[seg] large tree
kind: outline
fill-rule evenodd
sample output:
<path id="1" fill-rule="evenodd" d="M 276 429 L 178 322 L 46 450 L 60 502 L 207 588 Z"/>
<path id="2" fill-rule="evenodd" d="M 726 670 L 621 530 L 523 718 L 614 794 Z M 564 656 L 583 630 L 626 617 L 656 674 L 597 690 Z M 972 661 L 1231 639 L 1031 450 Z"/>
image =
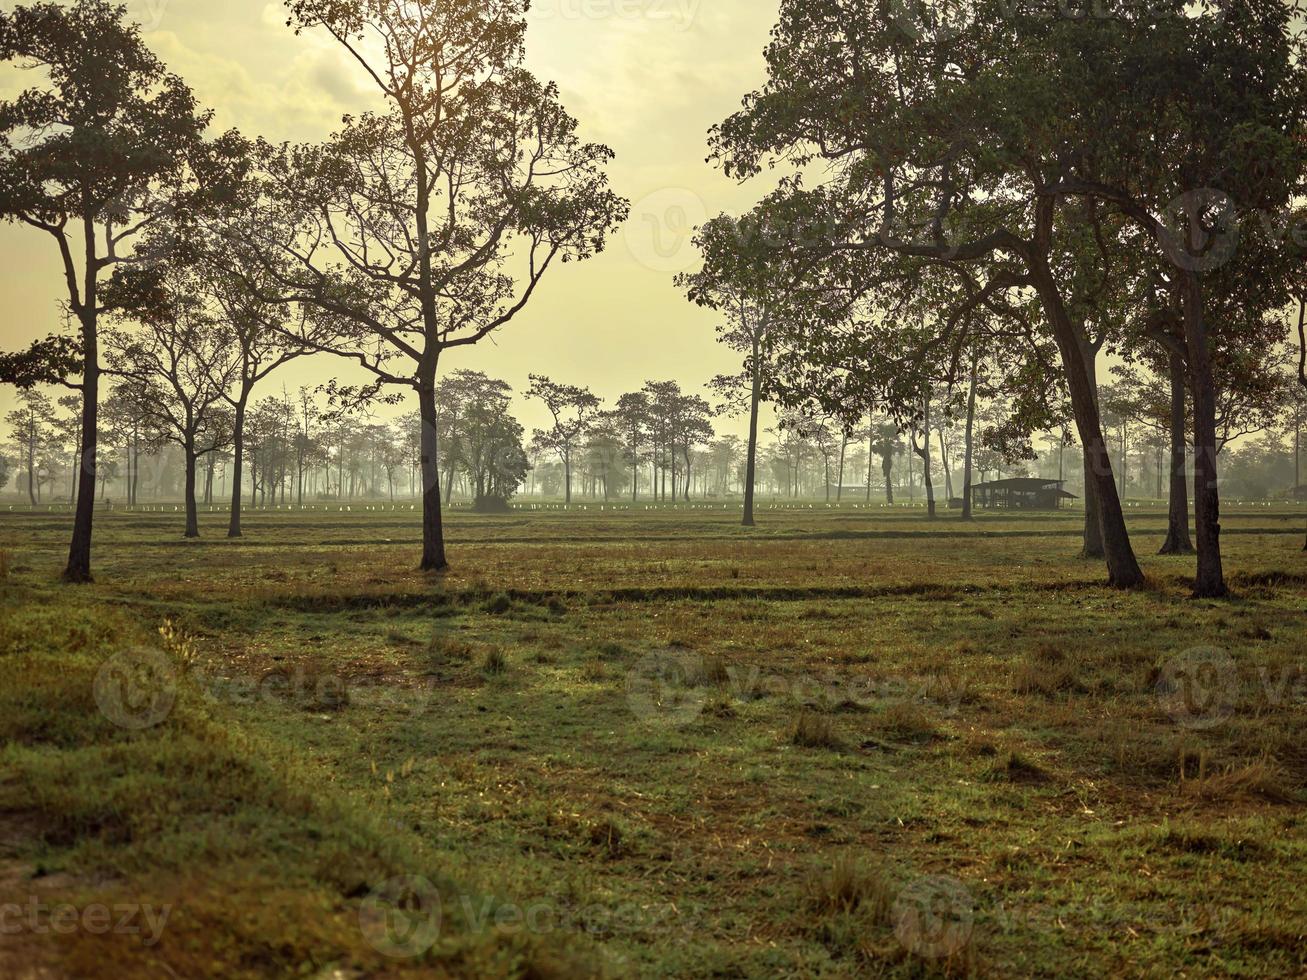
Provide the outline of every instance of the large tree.
<path id="1" fill-rule="evenodd" d="M 296 29 L 322 31 L 340 45 L 379 99 L 377 109 L 348 117 L 324 145 L 264 148 L 271 229 L 290 223 L 298 232 L 289 240 L 279 233 L 260 244 L 278 278 L 278 298 L 308 304 L 332 324 L 337 340 L 321 348 L 348 358 L 373 375 L 372 391 L 396 385 L 416 392 L 422 424 L 423 570 L 446 569 L 438 459 L 436 382 L 443 353 L 477 343 L 517 317 L 555 263 L 587 258 L 604 247 L 606 237 L 626 215 L 626 203 L 610 191 L 604 169 L 613 155 L 607 147 L 582 141 L 553 84 L 540 83 L 523 65 L 526 0 L 295 0 L 289 6 Z"/>
<path id="2" fill-rule="evenodd" d="M 1060 65 L 1049 74 L 1069 127 L 1070 151 L 1041 193 L 1052 198 L 1096 201 L 1130 221 L 1150 255 L 1166 262 L 1176 324 L 1168 343 L 1186 364 L 1193 434 L 1195 526 L 1198 560 L 1195 595 L 1212 597 L 1226 594 L 1221 555 L 1217 470 L 1223 370 L 1247 353 L 1264 349 L 1281 327 L 1266 315 L 1287 303 L 1295 256 L 1277 237 L 1273 215 L 1286 215 L 1307 163 L 1301 106 L 1307 94 L 1307 52 L 1294 5 L 1278 0 L 1188 4 L 1176 0 L 1150 8 L 1138 21 L 1120 18 L 1081 32 L 1075 67 L 1051 55 L 1071 43 L 1070 31 L 1055 32 L 1045 49 Z M 1121 83 L 1147 70 L 1151 83 L 1139 90 Z M 1227 373 L 1225 395 L 1237 391 L 1240 382 Z"/>
<path id="3" fill-rule="evenodd" d="M 1099 417 L 1092 376 L 1091 307 L 1067 296 L 1067 286 L 1089 262 L 1082 236 L 1062 236 L 1068 218 L 1057 195 L 1044 192 L 1063 164 L 1065 121 L 1044 101 L 1057 95 L 1050 68 L 1076 60 L 1073 52 L 1043 43 L 1048 34 L 1068 28 L 1053 2 L 1044 9 L 1015 11 L 998 0 L 976 3 L 976 21 L 961 28 L 934 19 L 905 32 L 901 18 L 887 18 L 877 0 L 784 0 L 767 55 L 770 77 L 764 89 L 747 96 L 744 108 L 713 132 L 714 152 L 732 176 L 749 177 L 773 163 L 822 164 L 823 184 L 810 189 L 797 176 L 784 182 L 774 197 L 821 232 L 810 247 L 829 252 L 885 252 L 924 263 L 969 267 L 981 299 L 1027 289 L 1039 298 L 1050 337 L 1056 344 L 1084 450 L 1111 582 L 1129 587 L 1143 580 L 1126 528 Z"/>
<path id="4" fill-rule="evenodd" d="M 0 217 L 40 230 L 54 242 L 60 258 L 68 309 L 77 325 L 80 362 L 77 371 L 82 398 L 78 505 L 64 580 L 76 583 L 90 582 L 100 379 L 100 315 L 117 304 L 105 282 L 116 266 L 159 260 L 133 251 L 133 242 L 142 231 L 169 215 L 192 213 L 224 185 L 212 164 L 226 153 L 210 154 L 202 136 L 210 116 L 198 110 L 192 92 L 142 44 L 138 27 L 126 20 L 126 8 L 97 0 L 79 0 L 69 7 L 47 2 L 21 6 L 0 15 L 0 60 L 32 69 L 39 82 L 0 106 Z"/>

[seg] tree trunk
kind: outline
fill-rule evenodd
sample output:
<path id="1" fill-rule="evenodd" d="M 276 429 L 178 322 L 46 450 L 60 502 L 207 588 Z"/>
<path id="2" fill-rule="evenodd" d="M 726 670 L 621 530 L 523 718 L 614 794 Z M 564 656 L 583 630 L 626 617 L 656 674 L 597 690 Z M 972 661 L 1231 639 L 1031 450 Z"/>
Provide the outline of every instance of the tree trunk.
<path id="1" fill-rule="evenodd" d="M 631 440 L 632 452 L 632 494 L 631 499 L 634 504 L 638 500 L 639 461 L 638 463 L 639 453 L 638 434 L 633 431 Z"/>
<path id="2" fill-rule="evenodd" d="M 944 470 L 946 494 L 946 505 L 950 504 L 954 497 L 953 488 L 951 480 L 950 463 L 947 453 L 947 447 L 943 430 L 937 430 L 941 452 L 941 462 Z"/>
<path id="3" fill-rule="evenodd" d="M 1185 470 L 1186 462 L 1186 371 L 1183 358 L 1173 351 L 1170 355 L 1171 406 L 1170 447 L 1170 477 L 1168 534 L 1159 554 L 1191 554 L 1194 550 L 1189 531 L 1188 510 L 1188 495 Z"/>
<path id="4" fill-rule="evenodd" d="M 757 362 L 760 354 L 760 342 L 755 338 L 753 345 L 753 364 L 750 407 L 750 417 L 746 461 L 744 494 L 743 527 L 755 527 L 755 493 L 758 435 L 761 394 L 761 371 Z"/>
<path id="5" fill-rule="evenodd" d="M 29 426 L 28 451 L 29 498 L 32 508 L 36 507 L 38 503 L 36 488 L 35 457 L 35 446 L 34 423 Z"/>
<path id="6" fill-rule="evenodd" d="M 965 521 L 973 519 L 972 504 L 972 478 L 974 455 L 974 422 L 977 396 L 978 362 L 977 355 L 973 352 L 969 383 L 965 432 L 962 508 L 961 519 Z"/>
<path id="7" fill-rule="evenodd" d="M 1086 455 L 1086 545 L 1090 545 L 1091 515 L 1097 513 L 1097 529 L 1108 568 L 1109 584 L 1125 588 L 1140 586 L 1145 580 L 1131 545 L 1113 475 L 1110 458 L 1102 432 L 1090 365 L 1080 331 L 1074 326 L 1058 291 L 1045 255 L 1032 255 L 1029 265 L 1035 287 L 1039 294 L 1060 351 L 1078 430 Z M 1049 233 L 1046 226 L 1051 224 L 1052 201 L 1041 202 L 1041 234 Z M 1097 498 L 1091 507 L 1091 493 Z"/>
<path id="8" fill-rule="evenodd" d="M 927 500 L 928 517 L 932 519 L 936 518 L 936 506 L 931 468 L 930 438 L 931 434 L 931 407 L 930 398 L 928 394 L 924 401 L 923 434 L 921 457 L 923 462 L 923 484 Z"/>
<path id="9" fill-rule="evenodd" d="M 1210 359 L 1201 284 L 1196 273 L 1187 273 L 1184 282 L 1184 327 L 1189 356 L 1188 362 L 1194 421 L 1195 519 L 1198 559 L 1194 593 L 1196 597 L 1213 598 L 1229 594 L 1224 579 L 1220 546 L 1219 493 L 1217 478 L 1216 397 Z"/>
<path id="10" fill-rule="evenodd" d="M 842 492 L 845 469 L 845 462 L 848 443 L 848 434 L 843 435 L 838 468 L 836 504 L 842 503 Z"/>
<path id="11" fill-rule="evenodd" d="M 199 537 L 197 500 L 196 499 L 196 474 L 198 457 L 194 450 L 194 445 L 189 443 L 184 447 L 185 467 L 185 497 L 186 527 L 184 536 L 189 539 Z"/>
<path id="12" fill-rule="evenodd" d="M 140 445 L 139 434 L 134 432 L 133 437 L 133 461 L 130 482 L 130 503 L 133 507 L 137 505 L 139 497 L 140 454 Z"/>
<path id="13" fill-rule="evenodd" d="M 1098 482 L 1095 477 L 1093 460 L 1087 448 L 1083 452 L 1084 496 L 1085 509 L 1083 535 L 1082 557 L 1087 559 L 1104 558 L 1106 554 L 1103 542 L 1098 491 Z M 1082 344 L 1081 349 L 1083 353 L 1088 383 L 1096 412 L 1099 401 L 1095 355 Z"/>
<path id="14" fill-rule="evenodd" d="M 1121 459 L 1120 494 L 1123 501 L 1127 497 L 1128 478 L 1128 422 L 1123 417 L 1121 425 Z"/>
<path id="15" fill-rule="evenodd" d="M 433 363 L 424 373 L 419 389 L 419 411 L 422 425 L 421 444 L 421 466 L 423 478 L 423 550 L 420 568 L 424 571 L 443 571 L 448 568 L 443 535 L 440 476 L 438 464 L 437 412 L 435 394 L 435 366 Z"/>
<path id="16" fill-rule="evenodd" d="M 875 455 L 874 449 L 875 441 L 875 434 L 872 421 L 868 416 L 868 454 L 866 476 L 865 502 L 868 507 L 871 503 L 873 471 Z"/>
<path id="17" fill-rule="evenodd" d="M 246 406 L 247 399 L 243 395 L 236 405 L 234 411 L 233 434 L 233 464 L 232 493 L 229 519 L 228 538 L 238 538 L 242 537 L 241 516 L 243 498 L 242 471 L 244 456 L 244 437 Z"/>
<path id="18" fill-rule="evenodd" d="M 88 271 L 81 319 L 84 351 L 82 388 L 83 400 L 81 445 L 82 451 L 78 477 L 79 491 L 76 504 L 74 526 L 67 565 L 62 577 L 65 582 L 77 584 L 91 583 L 91 556 L 94 510 L 95 466 L 98 436 L 98 398 L 99 386 L 98 341 L 96 307 L 98 300 L 95 287 L 95 271 Z M 94 230 L 87 222 L 91 237 L 86 246 L 89 260 L 94 258 Z M 88 261 L 88 270 L 93 270 L 94 264 Z"/>
<path id="19" fill-rule="evenodd" d="M 452 450 L 449 455 L 445 497 L 446 500 L 452 501 L 457 465 Z M 452 437 L 452 433 L 447 433 L 448 436 Z"/>

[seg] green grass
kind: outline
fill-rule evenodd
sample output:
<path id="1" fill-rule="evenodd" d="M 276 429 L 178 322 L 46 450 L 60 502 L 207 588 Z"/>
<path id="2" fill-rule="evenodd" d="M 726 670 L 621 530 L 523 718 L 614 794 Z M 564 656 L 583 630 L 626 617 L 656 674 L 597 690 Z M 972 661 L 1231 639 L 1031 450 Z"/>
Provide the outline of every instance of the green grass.
<path id="1" fill-rule="evenodd" d="M 450 515 L 451 574 L 418 574 L 411 511 L 252 513 L 242 542 L 223 541 L 217 513 L 200 542 L 184 542 L 172 513 L 112 514 L 98 525 L 97 585 L 79 590 L 56 586 L 67 517 L 37 513 L 1 514 L 0 690 L 0 898 L 171 904 L 160 942 L 121 935 L 7 936 L 0 953 L 47 964 L 54 976 L 115 977 L 164 965 L 178 975 L 545 976 L 1293 975 L 1307 969 L 1307 838 L 1304 834 L 1307 583 L 1302 514 L 1280 508 L 1232 508 L 1222 517 L 1233 600 L 1188 599 L 1193 558 L 1157 558 L 1166 515 L 1139 507 L 1130 518 L 1150 586 L 1128 594 L 1104 589 L 1102 565 L 1076 558 L 1078 521 L 1070 514 L 928 523 L 920 511 L 818 507 L 764 512 L 759 529 L 743 531 L 723 509 L 580 510 Z M 94 697 L 96 673 L 115 653 L 158 648 L 182 682 L 162 723 L 136 732 L 111 724 Z M 368 896 L 390 878 L 428 878 L 440 893 L 440 936 L 421 957 L 386 957 L 368 939 Z M 1211 702 L 1184 701 L 1187 677 L 1216 678 Z"/>

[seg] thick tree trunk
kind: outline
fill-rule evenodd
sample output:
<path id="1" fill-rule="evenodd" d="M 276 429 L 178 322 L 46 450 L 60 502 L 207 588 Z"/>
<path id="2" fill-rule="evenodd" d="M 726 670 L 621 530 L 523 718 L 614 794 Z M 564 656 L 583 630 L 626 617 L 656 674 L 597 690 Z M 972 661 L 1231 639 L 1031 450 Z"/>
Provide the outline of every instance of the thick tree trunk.
<path id="1" fill-rule="evenodd" d="M 81 443 L 82 451 L 78 476 L 79 491 L 76 504 L 74 526 L 67 565 L 62 579 L 68 583 L 83 584 L 92 582 L 91 553 L 94 514 L 96 473 L 95 468 L 98 437 L 98 401 L 99 381 L 97 320 L 95 311 L 98 300 L 94 286 L 94 271 L 87 275 L 88 287 L 83 301 L 86 309 L 81 316 L 84 352 L 82 387 L 83 399 Z M 93 244 L 87 243 L 88 255 L 93 254 Z"/>
<path id="2" fill-rule="evenodd" d="M 1189 356 L 1188 365 L 1193 408 L 1195 519 L 1198 559 L 1194 593 L 1196 597 L 1213 598 L 1227 595 L 1220 546 L 1219 493 L 1217 472 L 1216 395 L 1211 366 L 1201 284 L 1196 273 L 1188 273 L 1184 281 L 1184 327 Z"/>
<path id="3" fill-rule="evenodd" d="M 1090 453 L 1086 449 L 1083 453 L 1084 492 L 1084 502 L 1085 508 L 1081 557 L 1089 559 L 1100 559 L 1105 557 L 1106 553 L 1103 541 L 1100 519 L 1100 508 L 1098 496 L 1098 483 Z"/>
<path id="4" fill-rule="evenodd" d="M 196 497 L 197 479 L 196 475 L 198 458 L 192 445 L 188 445 L 184 448 L 185 464 L 185 497 L 186 527 L 184 536 L 189 539 L 199 537 L 198 518 L 198 510 Z"/>
<path id="5" fill-rule="evenodd" d="M 437 415 L 435 395 L 435 366 L 431 365 L 421 383 L 419 390 L 419 411 L 422 425 L 421 446 L 421 466 L 423 478 L 423 550 L 420 568 L 424 571 L 443 571 L 448 568 L 443 533 L 440 475 L 437 463 L 438 458 Z"/>
<path id="6" fill-rule="evenodd" d="M 1089 451 L 1085 448 L 1082 460 L 1084 479 L 1084 499 L 1085 509 L 1081 557 L 1088 559 L 1102 559 L 1106 555 L 1102 534 L 1098 489 L 1098 482 L 1095 478 L 1094 465 Z M 1099 400 L 1095 354 L 1081 343 L 1081 350 L 1084 358 L 1087 381 L 1096 411 Z"/>
<path id="7" fill-rule="evenodd" d="M 961 520 L 973 520 L 972 499 L 972 481 L 974 454 L 974 424 L 977 396 L 978 362 L 977 356 L 973 352 L 969 383 L 965 432 L 962 508 Z"/>
<path id="8" fill-rule="evenodd" d="M 1102 432 L 1100 418 L 1083 343 L 1063 303 L 1046 260 L 1042 255 L 1033 255 L 1029 263 L 1032 279 L 1053 330 L 1063 363 L 1078 431 L 1086 456 L 1086 531 L 1089 532 L 1089 515 L 1098 512 L 1098 526 L 1111 585 L 1124 588 L 1140 586 L 1145 579 L 1131 545 L 1113 475 L 1110 458 Z M 1042 214 L 1040 225 L 1051 222 L 1051 214 Z M 1096 495 L 1096 506 L 1091 506 L 1091 494 Z M 1044 206 L 1051 209 L 1052 201 Z"/>
<path id="9" fill-rule="evenodd" d="M 246 400 L 243 396 L 235 406 L 233 429 L 233 467 L 232 490 L 228 530 L 227 534 L 228 538 L 239 538 L 243 535 L 241 525 L 243 497 L 242 472 L 244 457 L 244 436 L 246 409 Z"/>
<path id="10" fill-rule="evenodd" d="M 921 456 L 923 463 L 923 485 L 927 500 L 928 517 L 933 520 L 936 516 L 936 505 L 933 480 L 931 472 L 931 453 L 930 449 L 931 435 L 931 407 L 929 395 L 924 402 L 923 436 Z"/>
<path id="11" fill-rule="evenodd" d="M 1186 479 L 1186 370 L 1183 358 L 1173 351 L 1170 356 L 1171 406 L 1170 444 L 1170 476 L 1168 534 L 1159 554 L 1191 554 L 1194 550 L 1189 531 L 1188 508 L 1188 495 Z"/>

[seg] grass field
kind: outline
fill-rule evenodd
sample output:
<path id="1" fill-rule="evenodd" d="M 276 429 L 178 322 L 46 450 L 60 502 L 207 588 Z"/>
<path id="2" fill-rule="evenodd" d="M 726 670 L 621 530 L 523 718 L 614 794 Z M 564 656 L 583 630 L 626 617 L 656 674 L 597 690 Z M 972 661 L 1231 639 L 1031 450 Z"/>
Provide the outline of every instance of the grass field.
<path id="1" fill-rule="evenodd" d="M 97 527 L 97 585 L 75 590 L 55 584 L 66 544 L 66 515 L 0 513 L 0 977 L 796 976 L 1291 976 L 1307 972 L 1307 744 L 1307 568 L 1300 511 L 1232 507 L 1223 522 L 1233 600 L 1190 600 L 1191 558 L 1153 558 L 1165 530 L 1161 511 L 1131 510 L 1132 528 L 1151 586 L 1128 594 L 1104 589 L 1101 563 L 1079 560 L 1075 515 L 927 522 L 919 510 L 764 510 L 753 532 L 724 510 L 589 510 L 450 515 L 451 574 L 416 573 L 417 526 L 411 511 L 251 513 L 243 542 L 223 540 L 220 515 L 206 515 L 204 541 L 183 542 L 175 513 L 106 514 Z"/>

